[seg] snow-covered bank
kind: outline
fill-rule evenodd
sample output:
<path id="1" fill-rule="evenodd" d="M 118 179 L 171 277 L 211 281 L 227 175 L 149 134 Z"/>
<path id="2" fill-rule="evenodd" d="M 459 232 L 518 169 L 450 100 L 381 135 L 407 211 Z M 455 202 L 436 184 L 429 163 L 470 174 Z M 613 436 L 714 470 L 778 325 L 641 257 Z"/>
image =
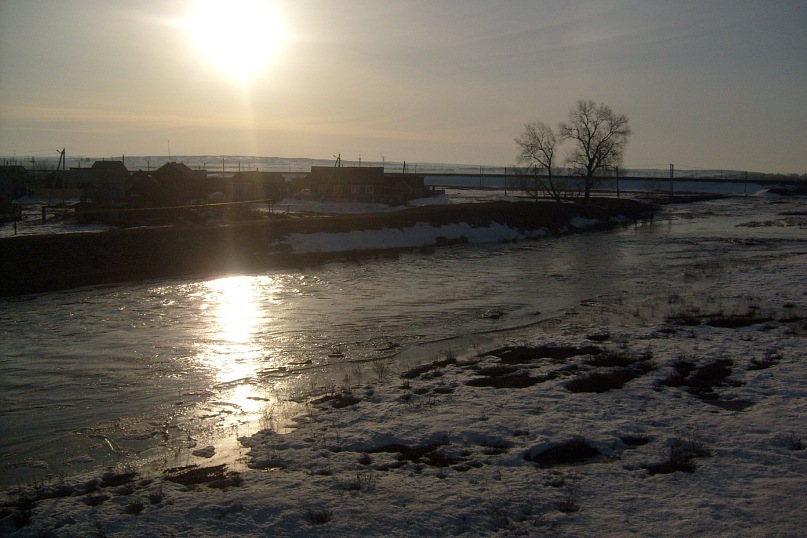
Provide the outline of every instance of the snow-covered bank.
<path id="1" fill-rule="evenodd" d="M 636 303 L 628 296 L 595 297 L 563 316 L 543 322 L 501 349 L 445 350 L 439 357 L 423 357 L 423 366 L 398 376 L 381 360 L 374 367 L 374 379 L 359 386 L 316 388 L 308 397 L 309 411 L 295 431 L 284 436 L 268 431 L 241 436 L 249 469 L 210 466 L 204 450 L 178 458 L 198 467 L 179 469 L 115 469 L 101 479 L 67 478 L 26 491 L 9 491 L 2 512 L 2 533 L 22 535 L 198 536 L 203 535 L 344 536 L 547 535 L 800 536 L 806 523 L 803 487 L 807 469 L 804 420 L 807 409 L 807 374 L 803 361 L 807 328 L 807 253 L 773 258 L 759 257 L 723 267 L 702 267 L 691 275 L 691 293 L 658 297 L 653 302 Z"/>
<path id="2" fill-rule="evenodd" d="M 477 206 L 472 202 L 445 209 L 446 216 L 441 216 L 438 208 L 433 207 L 419 218 L 400 221 L 394 218 L 393 225 L 380 227 L 376 224 L 357 226 L 344 230 L 324 229 L 320 231 L 291 232 L 273 245 L 288 254 L 335 253 L 350 253 L 438 246 L 457 242 L 473 244 L 498 243 L 543 237 L 551 233 L 566 233 L 594 227 L 601 228 L 650 217 L 650 207 L 634 202 L 612 199 L 595 202 L 590 206 L 570 204 L 557 205 L 551 202 L 533 205 L 522 202 L 485 200 L 489 203 L 485 206 L 477 199 Z M 504 212 L 486 214 L 486 208 L 505 208 Z"/>
<path id="3" fill-rule="evenodd" d="M 542 235 L 547 229 L 557 232 L 569 231 L 578 222 L 588 227 L 595 222 L 601 227 L 651 217 L 651 206 L 630 200 L 599 199 L 586 204 L 556 204 L 552 202 L 496 202 L 422 206 L 388 212 L 306 217 L 261 219 L 227 225 L 172 226 L 163 228 L 131 228 L 91 234 L 58 234 L 0 238 L 0 272 L 8 278 L 0 280 L 0 296 L 50 291 L 81 286 L 157 278 L 250 271 L 279 266 L 322 263 L 334 257 L 332 252 L 353 256 L 385 250 L 439 245 L 458 240 L 484 242 L 511 241 L 519 237 Z M 54 266 L 60 266 L 60 272 L 53 272 Z"/>
<path id="4" fill-rule="evenodd" d="M 360 230 L 338 233 L 291 234 L 282 244 L 295 253 L 328 252 L 348 252 L 356 250 L 374 250 L 431 246 L 446 241 L 460 241 L 473 244 L 507 242 L 521 239 L 539 237 L 549 233 L 546 229 L 527 231 L 521 231 L 512 227 L 495 223 L 485 228 L 475 227 L 467 223 L 458 223 L 440 226 L 432 226 L 425 223 L 419 223 L 406 228 L 387 228 L 379 230 Z"/>

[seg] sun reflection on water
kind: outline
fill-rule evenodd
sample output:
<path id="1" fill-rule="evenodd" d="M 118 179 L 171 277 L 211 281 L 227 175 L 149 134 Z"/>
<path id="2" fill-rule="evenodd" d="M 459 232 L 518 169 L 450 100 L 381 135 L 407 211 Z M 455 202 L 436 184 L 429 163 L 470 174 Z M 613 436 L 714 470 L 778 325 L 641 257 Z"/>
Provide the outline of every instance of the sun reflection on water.
<path id="1" fill-rule="evenodd" d="M 200 347 L 197 357 L 198 362 L 209 374 L 216 401 L 226 403 L 227 409 L 222 412 L 239 421 L 248 420 L 249 416 L 260 412 L 262 407 L 268 399 L 257 378 L 262 368 L 267 350 L 260 336 L 270 322 L 270 308 L 276 301 L 275 296 L 279 287 L 270 276 L 229 276 L 205 282 L 203 290 L 204 299 L 200 307 L 202 317 L 208 320 L 204 334 L 200 334 Z"/>
<path id="2" fill-rule="evenodd" d="M 229 432 L 249 433 L 268 427 L 281 433 L 287 431 L 290 418 L 299 412 L 298 405 L 287 398 L 291 379 L 267 378 L 266 371 L 285 369 L 280 348 L 287 344 L 277 341 L 284 332 L 284 316 L 281 310 L 287 295 L 300 293 L 295 284 L 280 276 L 266 275 L 240 275 L 214 279 L 200 284 L 195 292 L 198 319 L 194 362 L 206 379 L 204 390 L 210 395 L 191 414 L 194 435 L 199 441 L 216 445 L 216 457 L 228 458 L 233 461 L 242 448 Z"/>
<path id="3" fill-rule="evenodd" d="M 205 284 L 205 300 L 201 307 L 203 313 L 209 320 L 208 333 L 200 336 L 203 343 L 199 357 L 218 383 L 226 383 L 253 377 L 260 369 L 260 364 L 263 354 L 262 345 L 255 336 L 268 320 L 265 310 L 267 302 L 271 303 L 273 284 L 268 277 L 240 276 L 231 276 L 210 281 Z"/>

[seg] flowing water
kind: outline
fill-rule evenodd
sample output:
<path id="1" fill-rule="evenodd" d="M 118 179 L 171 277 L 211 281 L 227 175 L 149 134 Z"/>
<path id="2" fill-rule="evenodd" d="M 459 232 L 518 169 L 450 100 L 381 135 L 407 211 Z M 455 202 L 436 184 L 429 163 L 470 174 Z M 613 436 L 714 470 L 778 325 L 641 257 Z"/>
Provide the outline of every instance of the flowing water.
<path id="1" fill-rule="evenodd" d="M 607 231 L 499 245 L 459 246 L 390 258 L 330 264 L 303 271 L 275 271 L 202 280 L 167 280 L 87 288 L 0 300 L 0 487 L 45 476 L 70 475 L 104 466 L 153 460 L 165 465 L 188 463 L 194 447 L 216 445 L 219 457 L 232 459 L 236 437 L 267 427 L 280 428 L 289 415 L 306 411 L 303 395 L 363 382 L 452 351 L 481 349 L 518 334 L 518 329 L 559 315 L 589 299 L 618 296 L 634 301 L 687 289 L 692 268 L 806 251 L 803 199 L 739 198 L 670 208 L 653 221 Z M 765 225 L 738 226 L 754 221 Z"/>

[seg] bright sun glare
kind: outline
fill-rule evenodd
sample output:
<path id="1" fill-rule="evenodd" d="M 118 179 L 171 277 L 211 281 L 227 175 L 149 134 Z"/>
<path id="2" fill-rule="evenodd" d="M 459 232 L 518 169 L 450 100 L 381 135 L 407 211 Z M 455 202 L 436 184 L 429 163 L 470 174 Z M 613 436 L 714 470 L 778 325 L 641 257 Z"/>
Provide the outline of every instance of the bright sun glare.
<path id="1" fill-rule="evenodd" d="M 237 81 L 246 82 L 265 69 L 276 55 L 285 35 L 283 28 L 277 13 L 273 6 L 265 0 L 198 0 L 195 4 L 192 13 L 184 22 L 185 29 L 207 60 Z"/>

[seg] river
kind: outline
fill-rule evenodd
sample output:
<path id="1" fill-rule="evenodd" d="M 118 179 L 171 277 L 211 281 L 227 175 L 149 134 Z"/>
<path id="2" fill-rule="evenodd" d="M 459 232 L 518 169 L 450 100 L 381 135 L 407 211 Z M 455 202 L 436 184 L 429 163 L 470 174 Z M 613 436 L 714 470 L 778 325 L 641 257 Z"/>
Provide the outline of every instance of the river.
<path id="1" fill-rule="evenodd" d="M 803 200 L 747 197 L 668 207 L 655 220 L 606 231 L 496 245 L 458 246 L 359 262 L 338 262 L 303 271 L 273 271 L 203 280 L 166 280 L 77 289 L 0 300 L 0 487 L 52 476 L 68 476 L 105 466 L 142 464 L 177 465 L 195 461 L 192 451 L 213 444 L 220 459 L 234 459 L 238 437 L 265 427 L 286 428 L 290 416 L 307 413 L 307 395 L 358 384 L 449 353 L 468 353 L 512 339 L 530 326 L 579 307 L 583 301 L 609 297 L 636 303 L 668 294 L 692 292 L 692 268 L 728 266 L 742 259 L 806 252 Z"/>

